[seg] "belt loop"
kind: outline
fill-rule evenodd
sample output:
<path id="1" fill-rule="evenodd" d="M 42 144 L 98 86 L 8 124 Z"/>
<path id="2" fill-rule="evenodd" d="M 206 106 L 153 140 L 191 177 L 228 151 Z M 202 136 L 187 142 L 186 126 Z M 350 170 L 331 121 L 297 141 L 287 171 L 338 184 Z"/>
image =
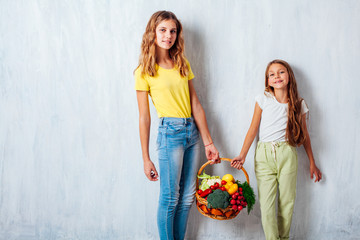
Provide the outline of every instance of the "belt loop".
<path id="1" fill-rule="evenodd" d="M 163 125 L 164 119 L 164 117 L 161 117 L 160 120 L 160 125 Z"/>

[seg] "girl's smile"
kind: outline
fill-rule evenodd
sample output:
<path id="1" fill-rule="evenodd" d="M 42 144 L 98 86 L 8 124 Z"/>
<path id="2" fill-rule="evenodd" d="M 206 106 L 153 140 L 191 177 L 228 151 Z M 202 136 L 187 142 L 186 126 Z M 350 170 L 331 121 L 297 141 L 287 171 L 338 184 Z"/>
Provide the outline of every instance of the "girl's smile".
<path id="1" fill-rule="evenodd" d="M 273 87 L 275 89 L 281 89 L 285 88 L 288 84 L 289 80 L 289 75 L 287 69 L 281 64 L 275 63 L 271 65 L 268 72 L 268 76 L 269 86 Z"/>

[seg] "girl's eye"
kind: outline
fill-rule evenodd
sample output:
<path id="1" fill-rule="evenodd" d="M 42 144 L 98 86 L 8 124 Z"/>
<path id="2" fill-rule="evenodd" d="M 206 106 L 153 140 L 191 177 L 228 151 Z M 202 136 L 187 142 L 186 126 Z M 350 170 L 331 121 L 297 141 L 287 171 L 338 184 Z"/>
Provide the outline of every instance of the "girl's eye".
<path id="1" fill-rule="evenodd" d="M 268 76 L 272 77 L 274 76 L 274 75 L 273 73 Z"/>
<path id="2" fill-rule="evenodd" d="M 171 33 L 176 33 L 176 31 L 174 30 L 172 30 Z"/>
<path id="3" fill-rule="evenodd" d="M 283 74 L 286 72 L 284 71 L 279 72 L 282 74 Z"/>

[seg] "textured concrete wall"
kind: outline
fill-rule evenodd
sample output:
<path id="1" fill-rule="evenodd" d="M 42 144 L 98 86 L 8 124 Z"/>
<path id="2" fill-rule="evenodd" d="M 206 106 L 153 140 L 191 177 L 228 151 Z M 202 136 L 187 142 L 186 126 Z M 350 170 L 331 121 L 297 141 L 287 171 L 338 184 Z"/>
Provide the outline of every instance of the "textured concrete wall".
<path id="1" fill-rule="evenodd" d="M 310 109 L 309 129 L 315 158 L 325 178 L 320 184 L 311 183 L 308 172 L 309 164 L 303 148 L 299 148 L 299 170 L 296 202 L 291 234 L 294 239 L 359 239 L 360 207 L 359 175 L 360 163 L 359 137 L 360 107 L 358 67 L 360 60 L 360 2 L 355 0 L 303 1 L 232 0 L 224 1 L 134 1 L 130 0 L 114 1 L 40 1 L 1 0 L 0 5 L 0 239 L 157 239 L 156 212 L 160 183 L 151 183 L 144 177 L 138 133 L 138 113 L 132 73 L 137 64 L 141 39 L 147 22 L 153 12 L 164 9 L 173 11 L 183 23 L 187 55 L 195 75 L 194 84 L 207 115 L 210 129 L 221 156 L 231 158 L 238 154 L 252 117 L 255 95 L 263 92 L 265 66 L 271 60 L 277 58 L 285 59 L 293 66 L 301 94 L 306 100 Z M 258 202 L 249 217 L 244 211 L 232 221 L 216 221 L 204 217 L 192 207 L 187 234 L 188 239 L 263 239 Z M 151 132 L 151 157 L 157 165 L 155 146 L 157 118 L 155 110 L 151 104 L 153 122 Z M 243 181 L 243 175 L 223 164 L 207 169 L 211 173 L 221 175 L 228 172 Z M 245 162 L 252 186 L 257 190 L 253 164 L 254 143 Z"/>

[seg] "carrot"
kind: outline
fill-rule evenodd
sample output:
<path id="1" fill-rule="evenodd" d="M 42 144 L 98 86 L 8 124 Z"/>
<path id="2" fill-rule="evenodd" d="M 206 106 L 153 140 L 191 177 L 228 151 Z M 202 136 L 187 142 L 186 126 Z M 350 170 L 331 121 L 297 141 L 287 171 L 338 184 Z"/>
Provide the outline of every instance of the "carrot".
<path id="1" fill-rule="evenodd" d="M 223 215 L 222 211 L 221 211 L 217 209 L 211 209 L 211 214 L 218 216 L 223 216 Z"/>
<path id="2" fill-rule="evenodd" d="M 209 211 L 205 205 L 201 205 L 200 207 L 202 211 L 208 214 L 209 212 Z"/>
<path id="3" fill-rule="evenodd" d="M 233 210 L 232 210 L 228 211 L 225 213 L 225 215 L 228 219 L 234 212 Z"/>

